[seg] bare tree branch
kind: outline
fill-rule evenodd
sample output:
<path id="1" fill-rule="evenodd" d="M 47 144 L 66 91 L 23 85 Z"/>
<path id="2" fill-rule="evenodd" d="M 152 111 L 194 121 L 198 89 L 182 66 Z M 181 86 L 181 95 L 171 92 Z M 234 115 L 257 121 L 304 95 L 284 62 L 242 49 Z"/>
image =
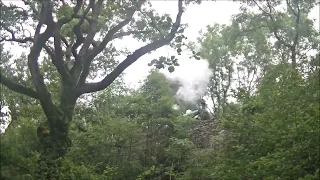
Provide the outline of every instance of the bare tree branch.
<path id="1" fill-rule="evenodd" d="M 179 0 L 178 4 L 178 8 L 179 10 L 176 19 L 175 23 L 174 23 L 169 35 L 164 38 L 162 38 L 144 46 L 138 49 L 132 54 L 130 55 L 122 62 L 109 74 L 105 77 L 102 81 L 94 83 L 87 83 L 80 87 L 76 90 L 77 95 L 81 95 L 81 94 L 99 91 L 104 89 L 110 85 L 124 70 L 136 61 L 142 56 L 167 44 L 171 42 L 175 36 L 176 33 L 181 23 L 181 17 L 183 12 L 182 1 L 183 0 Z"/>
<path id="2" fill-rule="evenodd" d="M 53 59 L 52 57 L 52 61 L 60 75 L 62 76 L 63 81 L 70 81 L 71 79 L 71 77 L 67 68 L 65 67 L 63 57 L 64 59 L 64 54 L 62 49 L 61 40 L 61 28 L 63 23 L 60 23 L 58 22 L 55 27 L 54 34 L 54 39 L 55 55 Z"/>
<path id="3" fill-rule="evenodd" d="M 290 3 L 290 0 L 286 0 L 286 3 L 289 8 L 293 14 L 297 17 L 300 16 L 298 14 L 299 12 L 294 11 L 293 8 Z M 299 11 L 299 10 L 298 9 L 298 11 Z"/>
<path id="4" fill-rule="evenodd" d="M 18 39 L 14 37 L 13 38 L 7 39 L 6 38 L 0 39 L 0 42 L 4 42 L 5 41 L 10 42 L 14 42 L 23 43 L 32 42 L 32 38 L 28 37 L 22 39 L 18 38 Z"/>
<path id="5" fill-rule="evenodd" d="M 34 40 L 34 39 L 30 37 L 26 37 L 22 39 L 20 38 L 16 38 L 13 32 L 12 34 L 12 38 L 8 39 L 5 38 L 0 40 L 0 42 L 6 41 L 9 42 L 15 42 L 22 43 L 33 42 Z M 55 58 L 55 54 L 54 50 L 52 50 L 49 46 L 45 45 L 44 46 L 44 47 L 46 51 L 50 56 L 52 59 Z"/>
<path id="6" fill-rule="evenodd" d="M 300 9 L 298 4 L 297 7 L 297 11 L 296 18 L 296 22 L 295 26 L 296 32 L 293 44 L 293 46 L 296 46 L 298 42 L 299 33 L 298 32 L 300 31 L 298 31 L 300 20 Z"/>
<path id="7" fill-rule="evenodd" d="M 73 9 L 74 12 L 73 13 L 71 16 L 71 18 L 68 18 L 66 17 L 62 19 L 61 18 L 57 24 L 61 25 L 59 26 L 61 30 L 61 27 L 65 24 L 69 22 L 74 18 L 78 17 L 77 13 L 78 13 L 81 8 L 82 4 L 83 4 L 83 0 L 77 0 L 77 4 L 76 5 Z M 66 46 L 67 47 L 69 47 L 70 46 L 66 38 L 60 34 L 61 39 Z M 63 1 L 62 2 L 63 4 L 67 4 Z"/>
<path id="8" fill-rule="evenodd" d="M 32 39 L 31 37 L 20 38 L 16 38 L 14 31 L 5 26 L 1 25 L 2 28 L 7 31 L 11 34 L 11 38 L 9 39 L 4 38 L 0 40 L 0 42 L 6 41 L 11 42 L 26 43 L 33 40 Z"/>
<path id="9" fill-rule="evenodd" d="M 80 64 L 79 60 L 78 59 L 76 49 L 83 43 L 84 39 L 84 38 L 81 32 L 81 26 L 86 18 L 88 13 L 89 13 L 90 9 L 93 8 L 94 4 L 94 0 L 90 0 L 90 2 L 88 6 L 85 10 L 83 14 L 78 18 L 80 18 L 77 24 L 73 27 L 73 31 L 76 36 L 76 41 L 72 46 L 71 50 L 76 62 L 74 63 L 79 64 Z"/>
<path id="10" fill-rule="evenodd" d="M 77 0 L 76 7 L 75 5 L 74 11 L 74 15 L 78 15 L 77 14 L 81 8 L 81 7 L 83 4 L 83 0 Z"/>
<path id="11" fill-rule="evenodd" d="M 295 69 L 296 65 L 296 57 L 297 55 L 296 48 L 298 45 L 299 35 L 299 31 L 300 15 L 300 8 L 298 3 L 297 5 L 297 12 L 294 11 L 290 5 L 289 6 L 294 14 L 295 14 L 296 18 L 295 24 L 295 28 L 296 32 L 295 35 L 291 49 L 291 55 L 292 65 Z"/>
<path id="12" fill-rule="evenodd" d="M 67 40 L 64 36 L 60 35 L 61 37 L 62 42 L 64 42 L 65 46 L 68 47 L 69 45 L 68 41 Z"/>
<path id="13" fill-rule="evenodd" d="M 43 76 L 40 71 L 38 61 L 39 56 L 42 49 L 45 45 L 46 41 L 52 36 L 54 29 L 54 23 L 52 14 L 53 6 L 51 1 L 47 0 L 42 0 L 42 6 L 40 14 L 41 14 L 39 22 L 35 34 L 33 46 L 31 47 L 30 52 L 28 56 L 28 66 L 31 74 L 32 80 L 38 94 L 41 105 L 48 119 L 50 124 L 55 123 L 51 120 L 55 119 L 58 113 L 56 107 L 53 103 L 50 93 L 45 85 Z M 46 30 L 40 34 L 40 28 L 44 22 L 47 26 Z"/>
<path id="14" fill-rule="evenodd" d="M 6 38 L 0 40 L 0 42 L 5 41 L 12 42 L 25 43 L 29 42 L 33 42 L 35 40 L 31 37 L 27 37 L 20 39 L 22 38 L 17 38 L 15 37 L 15 33 L 11 30 L 6 27 L 2 27 L 5 29 L 9 32 L 11 33 L 12 38 L 8 39 L 4 39 Z M 46 51 L 51 58 L 53 63 L 56 67 L 59 72 L 57 65 L 55 63 L 56 55 L 53 49 L 52 49 L 48 46 L 46 44 L 43 46 Z"/>
<path id="15" fill-rule="evenodd" d="M 94 0 L 90 0 L 89 4 L 80 18 L 77 24 L 73 27 L 73 31 L 76 36 L 76 42 L 72 45 L 71 50 L 72 53 L 75 59 L 74 65 L 73 66 L 70 71 L 71 74 L 74 79 L 78 79 L 80 72 L 81 74 L 81 69 L 82 63 L 80 58 L 79 58 L 77 53 L 76 50 L 84 41 L 85 40 L 81 32 L 81 26 L 83 23 L 85 19 L 91 8 L 93 8 L 94 4 Z"/>
<path id="16" fill-rule="evenodd" d="M 61 34 L 61 27 L 65 24 L 71 21 L 76 15 L 79 11 L 83 2 L 83 0 L 77 0 L 77 3 L 73 10 L 74 10 L 73 15 L 72 13 L 71 17 L 65 17 L 61 19 L 55 24 L 54 35 L 54 39 L 55 55 L 50 57 L 52 57 L 52 62 L 55 66 L 57 70 L 62 77 L 64 82 L 71 82 L 72 80 L 71 76 L 69 72 L 69 71 L 64 64 L 64 53 L 62 49 L 62 46 L 61 41 L 63 41 L 66 46 L 69 47 L 69 44 L 67 40 Z M 63 2 L 64 4 L 66 3 L 64 2 Z M 46 49 L 48 52 L 47 48 Z"/>
<path id="17" fill-rule="evenodd" d="M 85 57 L 84 67 L 79 80 L 79 85 L 80 85 L 84 84 L 86 79 L 89 74 L 90 65 L 92 60 L 102 51 L 111 40 L 115 38 L 116 33 L 130 22 L 135 12 L 135 10 L 131 12 L 126 19 L 122 21 L 118 24 L 109 30 L 108 32 L 101 43 L 95 47 L 92 51 L 87 54 L 89 55 Z M 121 37 L 121 35 L 126 35 L 124 34 L 119 33 L 118 36 Z"/>
<path id="18" fill-rule="evenodd" d="M 93 58 L 97 55 L 102 52 L 102 51 L 108 43 L 109 42 L 116 37 L 113 36 L 117 33 L 115 32 L 117 32 L 125 26 L 131 21 L 133 16 L 135 12 L 136 11 L 132 11 L 126 19 L 122 21 L 118 24 L 109 30 L 108 32 L 101 43 L 95 48 L 90 52 L 89 52 L 87 57 L 85 58 L 91 59 Z M 118 34 L 118 36 L 120 35 L 122 34 Z"/>
<path id="19" fill-rule="evenodd" d="M 51 59 L 55 59 L 56 57 L 55 58 L 55 53 L 53 49 L 49 46 L 45 45 L 44 48 L 51 58 Z"/>
<path id="20" fill-rule="evenodd" d="M 120 38 L 131 35 L 142 34 L 150 33 L 152 31 L 125 31 L 127 32 L 122 32 L 114 34 L 114 35 L 111 40 L 117 39 Z"/>
<path id="21" fill-rule="evenodd" d="M 2 84 L 11 90 L 18 93 L 26 95 L 32 98 L 39 99 L 39 97 L 36 91 L 35 91 L 31 89 L 16 83 L 15 83 L 2 75 L 1 73 L 0 75 L 0 83 Z"/>
<path id="22" fill-rule="evenodd" d="M 58 37 L 56 34 L 55 37 L 55 51 L 53 50 L 48 46 L 44 44 L 43 46 L 46 51 L 50 56 L 52 60 L 52 62 L 55 66 L 58 72 L 64 77 L 69 77 L 68 71 L 65 68 L 63 64 L 63 54 L 61 45 L 58 45 L 62 43 L 58 40 L 56 39 L 61 39 L 61 37 Z M 27 37 L 20 39 L 22 38 L 16 38 L 15 35 L 14 31 L 6 27 L 3 27 L 4 29 L 10 33 L 12 37 L 9 39 L 1 39 L 0 42 L 5 41 L 23 43 L 32 42 L 35 40 L 31 37 Z M 60 32 L 55 33 L 58 34 L 60 34 Z"/>
<path id="23" fill-rule="evenodd" d="M 127 18 L 122 21 L 118 24 L 109 30 L 105 37 L 103 38 L 102 42 L 95 46 L 93 50 L 88 53 L 88 56 L 85 57 L 84 60 L 83 70 L 80 76 L 79 82 L 78 85 L 81 85 L 85 83 L 86 79 L 89 74 L 90 65 L 93 59 L 100 53 L 101 53 L 108 43 L 114 39 L 133 34 L 143 33 L 148 31 L 132 31 L 116 33 L 120 30 L 125 26 L 131 21 L 133 16 L 136 11 L 136 10 L 140 9 L 140 8 L 142 4 L 138 2 L 137 6 L 132 11 L 128 12 Z M 76 64 L 74 67 L 75 67 L 76 70 Z"/>
<path id="24" fill-rule="evenodd" d="M 31 3 L 30 0 L 22 0 L 26 6 L 27 4 L 31 9 L 34 15 L 35 15 L 37 19 L 40 19 L 40 15 L 38 11 L 34 5 L 34 4 Z"/>
<path id="25" fill-rule="evenodd" d="M 61 0 L 61 1 L 63 5 L 67 5 L 67 3 L 63 0 Z"/>
<path id="26" fill-rule="evenodd" d="M 97 4 L 94 5 L 92 9 L 92 17 L 90 21 L 89 22 L 89 28 L 87 37 L 86 37 L 82 46 L 79 52 L 79 55 L 82 56 L 87 52 L 89 47 L 93 40 L 97 30 L 98 18 L 99 15 L 102 7 L 103 0 L 98 0 Z"/>
<path id="27" fill-rule="evenodd" d="M 61 19 L 60 19 L 58 23 L 61 23 L 62 25 L 66 23 L 71 21 L 71 20 L 77 16 L 77 14 L 81 8 L 82 4 L 83 4 L 83 0 L 77 0 L 77 4 L 76 5 L 73 9 L 73 14 L 69 17 L 65 17 Z M 64 5 L 68 5 L 63 1 L 62 1 Z"/>

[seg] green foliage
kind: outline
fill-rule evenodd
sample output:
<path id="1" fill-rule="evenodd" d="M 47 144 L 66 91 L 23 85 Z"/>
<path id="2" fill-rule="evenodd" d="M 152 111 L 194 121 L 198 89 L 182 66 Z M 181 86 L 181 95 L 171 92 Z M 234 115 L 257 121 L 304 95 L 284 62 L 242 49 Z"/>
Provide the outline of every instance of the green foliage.
<path id="1" fill-rule="evenodd" d="M 8 179 L 32 179 L 36 167 L 36 163 L 39 157 L 38 149 L 39 145 L 37 138 L 36 131 L 37 123 L 31 119 L 22 117 L 17 120 L 20 122 L 12 122 L 5 134 L 1 134 L 1 144 L 0 148 L 1 148 L 0 154 L 1 158 L 1 178 Z"/>
<path id="2" fill-rule="evenodd" d="M 162 69 L 166 66 L 170 66 L 168 68 L 168 70 L 170 73 L 174 71 L 174 66 L 179 66 L 178 59 L 174 56 L 169 57 L 171 58 L 167 58 L 163 56 L 160 57 L 158 58 L 160 59 L 153 59 L 148 65 L 150 66 L 155 65 L 153 66 L 157 68 L 158 69 Z"/>
<path id="3" fill-rule="evenodd" d="M 307 18 L 307 14 L 313 5 L 313 1 L 299 2 L 301 13 L 301 20 L 296 28 L 294 11 L 290 10 L 273 12 L 275 23 L 264 13 L 252 13 L 249 8 L 256 3 L 250 1 L 248 5 L 243 6 L 240 13 L 234 16 L 230 25 L 208 25 L 205 32 L 199 38 L 200 52 L 191 52 L 195 59 L 207 59 L 213 74 L 207 95 L 213 100 L 216 115 L 214 133 L 210 138 L 210 147 L 197 148 L 194 143 L 190 131 L 197 126 L 197 120 L 178 115 L 195 105 L 178 100 L 174 96 L 181 85 L 177 82 L 169 82 L 163 74 L 156 70 L 151 71 L 138 90 L 128 89 L 120 78 L 105 90 L 96 94 L 81 97 L 82 102 L 78 103 L 74 110 L 74 117 L 69 129 L 69 135 L 72 141 L 71 149 L 61 160 L 61 166 L 57 171 L 60 179 L 122 180 L 165 179 L 193 180 L 232 179 L 285 179 L 314 180 L 319 179 L 320 96 L 319 55 L 303 55 L 305 51 L 314 50 L 319 41 L 318 33 L 312 27 L 312 21 Z M 8 105 L 12 112 L 12 122 L 4 134 L 0 134 L 1 179 L 35 179 L 41 150 L 36 131 L 39 125 L 44 123 L 45 116 L 37 101 L 11 92 L 6 88 L 1 88 L 1 105 Z M 138 18 L 131 22 L 130 28 L 151 32 L 144 34 L 132 35 L 144 41 L 150 41 L 168 34 L 173 21 L 168 14 L 162 16 L 156 13 L 150 8 L 142 8 L 139 12 Z M 14 68 L 20 69 L 12 76 L 7 77 L 28 87 L 32 87 L 30 76 L 26 68 L 27 57 L 23 55 L 13 62 L 8 61 L 12 57 L 1 46 L 1 72 L 7 74 L 14 72 Z M 124 16 L 133 5 L 133 2 L 118 2 L 106 1 L 101 11 L 105 18 L 98 18 L 98 30 L 105 34 L 111 25 L 113 19 Z M 113 59 L 122 53 L 111 44 L 93 61 L 92 70 L 102 70 L 109 73 L 118 63 Z M 45 57 L 41 63 L 41 67 L 49 89 L 54 92 L 58 92 L 61 87 L 59 74 L 55 71 L 55 67 L 50 63 L 51 59 Z M 173 72 L 178 63 L 178 58 L 173 55 L 169 57 L 163 56 L 149 64 L 159 69 L 168 67 L 169 72 Z M 24 15 L 13 7 L 2 7 L 2 15 L 8 19 L 7 23 L 14 23 Z M 175 41 L 171 45 L 176 48 L 178 54 L 182 53 L 183 47 L 196 45 L 188 43 L 183 34 L 184 27 L 181 27 Z M 291 51 L 284 45 L 293 41 L 297 31 L 299 36 L 296 48 L 297 56 L 297 67 L 292 66 Z M 74 38 L 72 28 L 80 19 L 74 18 L 62 27 L 62 34 L 68 38 Z M 57 18 L 71 18 L 70 5 L 57 6 Z M 274 36 L 274 27 L 280 32 L 282 41 L 273 42 L 269 39 Z M 60 93 L 52 93 L 53 103 L 58 103 Z M 82 25 L 81 30 L 85 34 L 89 21 Z M 298 1 L 289 1 L 296 11 Z M 179 104 L 180 110 L 173 109 L 173 104 Z M 278 6 L 277 1 L 269 1 L 274 6 Z M 151 28 L 152 21 L 155 22 L 156 28 Z M 98 74 L 92 73 L 89 78 L 93 78 Z M 84 13 L 82 8 L 78 13 Z M 17 20 L 14 15 L 20 16 Z M 230 97 L 235 99 L 232 103 Z M 88 16 L 93 16 L 91 11 Z"/>
<path id="4" fill-rule="evenodd" d="M 273 179 L 278 177 L 286 179 L 297 179 L 304 176 L 314 174 L 319 163 L 316 159 L 319 155 L 316 150 L 320 148 L 318 143 L 319 131 L 319 126 L 318 121 L 319 113 L 312 110 L 315 106 L 319 107 L 319 102 L 316 103 L 317 99 L 313 93 L 318 92 L 318 88 L 310 88 L 310 84 L 309 80 L 302 80 L 291 68 L 286 65 L 279 65 L 270 69 L 260 85 L 257 96 L 245 101 L 246 105 L 243 105 L 242 112 L 233 113 L 233 117 L 227 116 L 223 119 L 223 125 L 229 129 L 232 133 L 225 151 L 220 162 L 214 171 L 217 172 L 223 172 L 225 167 L 232 173 L 227 175 L 216 174 L 214 178 L 230 178 L 234 173 L 234 178 L 238 177 L 251 178 L 260 178 Z"/>
<path id="5" fill-rule="evenodd" d="M 194 146 L 192 142 L 188 139 L 184 139 L 170 138 L 169 146 L 166 150 L 167 156 L 171 159 L 177 161 L 183 162 L 183 159 L 188 157 L 191 153 L 194 148 Z"/>
<path id="6" fill-rule="evenodd" d="M 72 18 L 73 8 L 68 5 L 69 4 L 65 4 L 60 7 L 59 8 L 57 11 L 57 18 L 60 19 L 65 18 L 69 19 Z"/>
<path id="7" fill-rule="evenodd" d="M 151 168 L 145 171 L 139 175 L 138 176 L 136 180 L 143 180 L 144 179 L 150 175 L 152 175 L 155 171 L 155 166 L 152 166 Z"/>

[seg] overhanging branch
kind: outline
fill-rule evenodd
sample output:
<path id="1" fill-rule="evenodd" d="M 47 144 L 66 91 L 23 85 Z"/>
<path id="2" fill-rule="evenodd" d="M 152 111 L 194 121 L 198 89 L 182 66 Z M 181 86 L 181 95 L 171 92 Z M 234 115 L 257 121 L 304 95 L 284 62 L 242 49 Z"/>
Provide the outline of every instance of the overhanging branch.
<path id="1" fill-rule="evenodd" d="M 37 93 L 37 92 L 32 89 L 26 87 L 16 83 L 3 76 L 4 75 L 0 74 L 0 83 L 2 84 L 11 90 L 18 93 L 26 95 L 32 98 L 39 99 L 39 97 Z"/>
<path id="2" fill-rule="evenodd" d="M 15 32 L 7 27 L 2 25 L 1 26 L 2 28 L 11 34 L 11 38 L 9 39 L 5 39 L 7 38 L 0 39 L 0 42 L 6 41 L 10 42 L 14 42 L 23 43 L 31 42 L 34 40 L 30 37 L 18 38 L 16 38 Z"/>
<path id="3" fill-rule="evenodd" d="M 183 0 L 179 0 L 178 5 L 178 12 L 175 23 L 173 25 L 169 35 L 164 38 L 162 38 L 144 46 L 138 49 L 132 54 L 130 55 L 122 62 L 109 74 L 105 77 L 102 81 L 94 83 L 87 83 L 77 89 L 76 93 L 79 97 L 81 94 L 99 91 L 104 89 L 110 85 L 125 69 L 135 62 L 142 56 L 167 44 L 171 42 L 175 36 L 176 33 L 181 23 L 181 17 L 183 12 L 182 1 Z"/>
<path id="4" fill-rule="evenodd" d="M 111 40 L 117 39 L 120 38 L 127 36 L 139 34 L 142 34 L 151 33 L 151 31 L 125 31 L 127 32 L 123 32 L 117 33 L 113 36 Z"/>
<path id="5" fill-rule="evenodd" d="M 18 38 L 15 37 L 14 33 L 12 33 L 12 38 L 8 39 L 7 38 L 1 39 L 0 38 L 0 42 L 6 41 L 9 42 L 13 42 L 22 43 L 24 44 L 28 42 L 32 42 L 35 40 L 32 37 Z M 44 45 L 44 47 L 46 51 L 50 56 L 51 58 L 55 58 L 55 54 L 54 50 L 53 50 L 49 47 L 50 46 Z"/>

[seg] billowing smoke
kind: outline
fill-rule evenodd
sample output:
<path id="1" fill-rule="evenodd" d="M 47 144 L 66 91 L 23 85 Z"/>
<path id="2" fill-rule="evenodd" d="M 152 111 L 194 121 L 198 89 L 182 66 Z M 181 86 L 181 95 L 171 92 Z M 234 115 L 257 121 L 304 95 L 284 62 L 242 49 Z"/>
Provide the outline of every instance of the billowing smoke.
<path id="1" fill-rule="evenodd" d="M 170 74 L 169 73 L 165 73 L 165 74 L 169 80 L 178 82 L 181 85 L 178 90 L 176 94 L 177 98 L 181 99 L 185 101 L 193 103 L 201 96 L 203 96 L 207 89 L 207 87 L 210 81 L 210 77 L 212 76 L 212 72 L 209 67 L 209 64 L 207 60 L 193 60 L 189 59 L 191 60 L 186 60 L 178 66 L 174 72 Z"/>
<path id="2" fill-rule="evenodd" d="M 176 104 L 174 104 L 173 107 L 173 109 L 178 110 L 181 108 Z"/>

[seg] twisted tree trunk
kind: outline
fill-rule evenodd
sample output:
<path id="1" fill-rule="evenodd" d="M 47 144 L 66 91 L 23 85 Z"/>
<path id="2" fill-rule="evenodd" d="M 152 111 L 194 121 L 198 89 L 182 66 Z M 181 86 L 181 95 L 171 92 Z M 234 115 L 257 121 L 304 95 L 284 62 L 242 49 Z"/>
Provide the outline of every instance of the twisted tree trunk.
<path id="1" fill-rule="evenodd" d="M 72 92 L 70 88 L 65 88 L 62 93 L 60 106 L 54 110 L 52 110 L 52 114 L 56 114 L 53 116 L 48 116 L 46 123 L 38 127 L 38 137 L 42 146 L 41 151 L 41 155 L 39 160 L 38 167 L 36 173 L 36 179 L 43 180 L 59 179 L 60 171 L 61 164 L 64 156 L 68 153 L 68 151 L 71 146 L 71 141 L 68 135 L 69 127 L 72 121 L 73 112 L 77 98 Z"/>

